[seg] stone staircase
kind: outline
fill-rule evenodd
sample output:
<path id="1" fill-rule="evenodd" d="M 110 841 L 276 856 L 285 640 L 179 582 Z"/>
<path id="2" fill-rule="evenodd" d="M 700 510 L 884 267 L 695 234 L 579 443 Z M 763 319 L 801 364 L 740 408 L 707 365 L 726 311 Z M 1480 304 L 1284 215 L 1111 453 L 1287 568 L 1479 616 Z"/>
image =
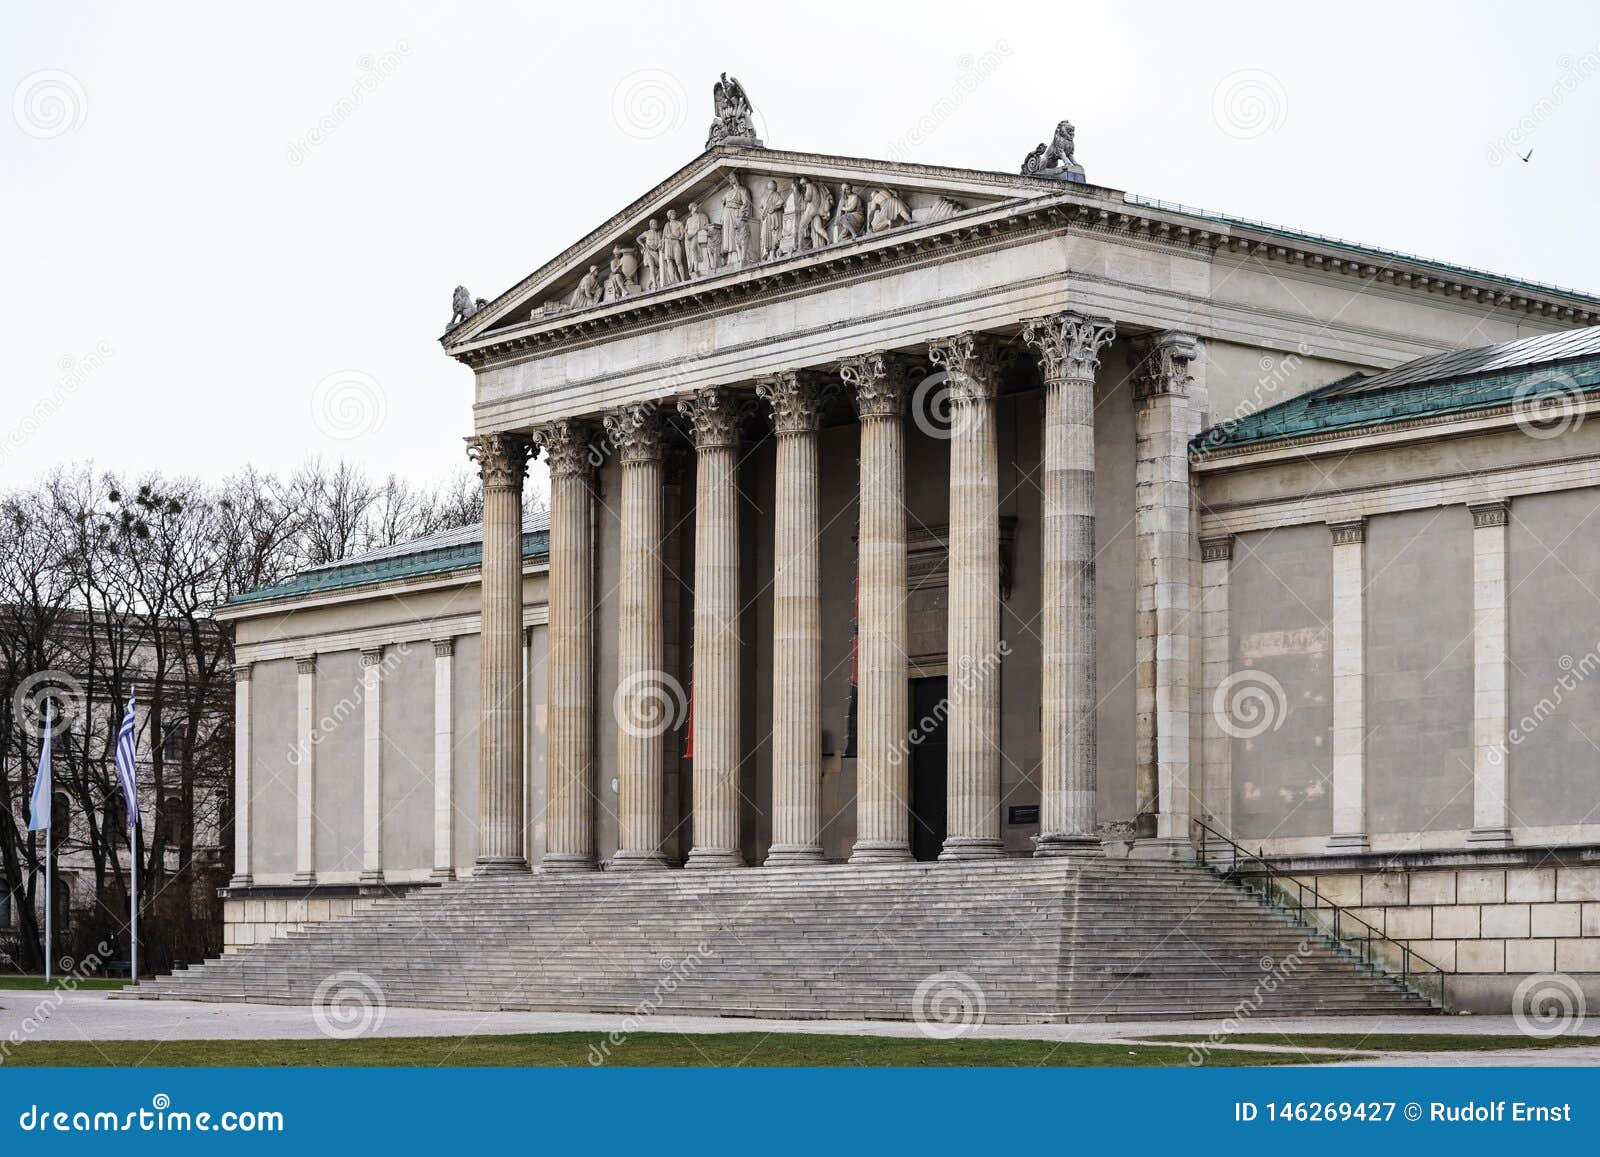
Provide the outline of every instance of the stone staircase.
<path id="1" fill-rule="evenodd" d="M 391 1005 L 447 1008 L 671 1013 L 779 1018 L 940 1019 L 981 1009 L 988 1022 L 1085 1021 L 1228 1017 L 1245 1008 L 1262 1015 L 1434 1012 L 1429 1000 L 1362 965 L 1327 937 L 1311 932 L 1195 865 L 1078 857 L 969 864 L 927 864 L 591 874 L 472 879 L 385 900 L 360 912 L 123 991 L 121 997 L 309 1004 L 327 977 L 357 972 Z"/>

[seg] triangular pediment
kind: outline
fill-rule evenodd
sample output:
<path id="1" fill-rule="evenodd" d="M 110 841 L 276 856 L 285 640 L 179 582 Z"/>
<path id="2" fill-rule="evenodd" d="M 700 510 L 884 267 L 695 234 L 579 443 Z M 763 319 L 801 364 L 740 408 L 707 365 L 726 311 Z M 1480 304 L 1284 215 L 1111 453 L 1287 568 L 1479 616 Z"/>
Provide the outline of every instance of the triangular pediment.
<path id="1" fill-rule="evenodd" d="M 785 266 L 835 259 L 857 247 L 871 247 L 961 228 L 994 209 L 1061 193 L 1061 182 L 1024 176 L 761 149 L 712 148 L 494 300 L 486 303 L 443 335 L 442 342 L 453 355 L 482 344 L 689 297 L 742 278 L 782 272 Z"/>

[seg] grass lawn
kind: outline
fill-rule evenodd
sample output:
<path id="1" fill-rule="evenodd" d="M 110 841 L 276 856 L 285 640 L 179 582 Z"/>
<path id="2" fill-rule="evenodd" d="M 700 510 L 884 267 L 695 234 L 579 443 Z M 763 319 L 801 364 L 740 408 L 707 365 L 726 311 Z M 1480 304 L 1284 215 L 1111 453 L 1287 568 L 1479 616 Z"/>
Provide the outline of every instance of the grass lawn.
<path id="1" fill-rule="evenodd" d="M 1266 1033 L 1241 1033 L 1222 1038 L 1225 1043 L 1277 1045 L 1291 1047 L 1308 1047 L 1387 1052 L 1456 1052 L 1583 1047 L 1600 1047 L 1600 1036 L 1562 1036 L 1550 1038 L 1537 1038 L 1519 1034 L 1473 1035 L 1452 1034 Z M 1210 1038 L 1193 1035 L 1160 1035 L 1141 1039 L 1189 1043 L 1197 1043 Z"/>
<path id="2" fill-rule="evenodd" d="M 44 990 L 48 987 L 52 989 L 101 990 L 119 989 L 126 986 L 129 981 L 117 979 L 74 979 L 70 977 L 54 977 L 47 983 L 42 976 L 16 975 L 0 975 L 0 989 Z"/>
<path id="3" fill-rule="evenodd" d="M 716 1034 L 635 1033 L 617 1045 L 596 1032 L 436 1038 L 369 1038 L 354 1040 L 102 1041 L 22 1042 L 11 1049 L 7 1065 L 162 1066 L 590 1066 L 1060 1066 L 1187 1066 L 1190 1050 L 1182 1047 L 1156 1048 L 1117 1044 L 965 1039 L 946 1042 L 914 1038 L 748 1033 Z M 1298 1055 L 1215 1050 L 1205 1060 L 1211 1066 L 1299 1064 Z"/>

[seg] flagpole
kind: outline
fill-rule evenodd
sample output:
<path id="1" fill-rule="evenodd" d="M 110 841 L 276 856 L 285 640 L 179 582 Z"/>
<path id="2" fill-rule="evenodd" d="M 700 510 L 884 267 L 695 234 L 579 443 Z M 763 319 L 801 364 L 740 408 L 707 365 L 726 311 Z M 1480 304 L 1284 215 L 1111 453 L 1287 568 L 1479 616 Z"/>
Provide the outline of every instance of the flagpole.
<path id="1" fill-rule="evenodd" d="M 139 920 L 139 892 L 138 888 L 140 848 L 140 829 L 137 819 L 130 828 L 132 896 L 130 947 L 130 977 L 133 984 L 138 984 Z"/>
<path id="2" fill-rule="evenodd" d="M 52 933 L 53 913 L 52 890 L 53 863 L 52 846 L 52 824 L 45 828 L 45 919 L 44 962 L 45 977 L 48 987 L 52 978 Z M 53 812 L 53 797 L 50 802 Z"/>

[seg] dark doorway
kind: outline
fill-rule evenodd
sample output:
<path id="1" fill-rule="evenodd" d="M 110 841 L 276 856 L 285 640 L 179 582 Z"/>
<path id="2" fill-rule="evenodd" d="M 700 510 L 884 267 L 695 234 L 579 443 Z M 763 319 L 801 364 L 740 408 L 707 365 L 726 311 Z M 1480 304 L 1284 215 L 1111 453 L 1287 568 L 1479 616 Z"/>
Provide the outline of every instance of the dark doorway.
<path id="1" fill-rule="evenodd" d="M 947 680 L 943 677 L 928 677 L 911 680 L 910 763 L 911 822 L 911 844 L 914 858 L 919 861 L 937 860 L 947 831 L 947 759 L 945 718 L 948 708 L 946 697 Z"/>

